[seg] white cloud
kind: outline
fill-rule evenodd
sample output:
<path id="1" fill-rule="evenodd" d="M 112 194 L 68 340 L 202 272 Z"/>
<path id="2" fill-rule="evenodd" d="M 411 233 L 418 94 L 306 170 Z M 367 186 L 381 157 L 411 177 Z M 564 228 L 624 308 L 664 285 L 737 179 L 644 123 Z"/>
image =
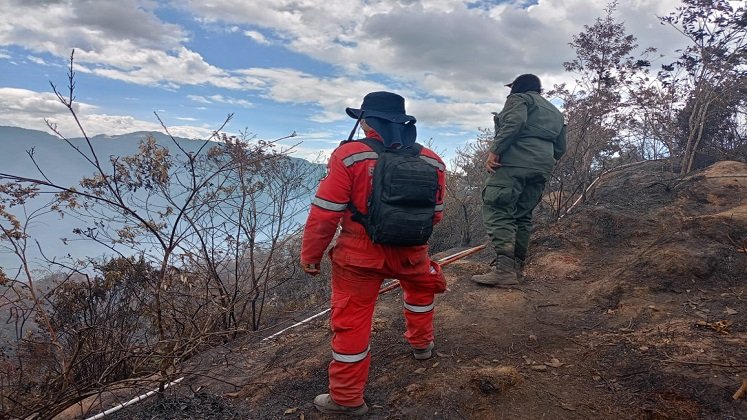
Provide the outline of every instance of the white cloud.
<path id="1" fill-rule="evenodd" d="M 0 44 L 18 44 L 35 51 L 51 52 L 63 57 L 68 54 L 71 47 L 87 50 L 96 50 L 113 40 L 127 39 L 141 48 L 158 49 L 169 49 L 177 47 L 186 40 L 187 34 L 177 25 L 164 22 L 157 17 L 154 11 L 156 3 L 149 0 L 119 0 L 115 2 L 109 1 L 85 0 L 34 1 L 17 0 L 0 0 L 3 10 L 13 10 L 13 13 L 4 13 L 0 18 Z"/>
<path id="2" fill-rule="evenodd" d="M 456 0 L 424 0 L 380 1 L 348 0 L 303 1 L 295 0 L 254 0 L 250 2 L 233 0 L 175 0 L 205 23 L 228 23 L 227 31 L 239 32 L 242 24 L 271 30 L 290 50 L 347 69 L 349 78 L 360 78 L 371 72 L 379 73 L 424 92 L 458 102 L 495 100 L 494 88 L 524 72 L 556 75 L 564 72 L 560 64 L 573 56 L 568 44 L 571 37 L 601 14 L 607 2 L 603 0 L 541 0 L 527 7 L 528 1 L 501 2 Z M 21 45 L 29 50 L 67 57 L 72 48 L 77 48 L 77 62 L 94 74 L 131 83 L 171 87 L 205 84 L 228 89 L 249 89 L 262 87 L 266 80 L 241 78 L 235 73 L 210 64 L 198 53 L 184 46 L 190 35 L 181 26 L 163 21 L 156 13 L 157 3 L 150 0 L 125 0 L 114 2 L 87 0 L 68 0 L 36 2 L 17 0 L 0 0 L 0 6 L 16 13 L 0 15 L 0 45 Z M 636 0 L 618 5 L 620 17 L 639 38 L 641 46 L 658 45 L 665 51 L 680 39 L 674 31 L 664 32 L 656 17 L 666 14 L 680 3 L 676 0 Z M 267 38 L 258 30 L 244 30 L 244 34 L 260 43 L 268 43 Z"/>
<path id="3" fill-rule="evenodd" d="M 607 2 L 602 0 L 541 0 L 527 7 L 528 1 L 501 2 L 456 0 L 365 1 L 353 0 L 301 1 L 297 0 L 254 0 L 250 2 L 231 0 L 177 0 L 200 21 L 210 23 L 225 22 L 230 33 L 240 31 L 243 24 L 271 30 L 291 50 L 348 70 L 347 78 L 361 79 L 372 72 L 381 74 L 423 93 L 439 96 L 455 102 L 485 102 L 503 96 L 500 86 L 521 72 L 558 75 L 563 72 L 561 64 L 573 56 L 568 44 L 571 37 L 600 15 Z M 124 0 L 116 2 L 85 0 L 62 0 L 54 2 L 30 2 L 18 0 L 0 0 L 0 5 L 17 13 L 0 16 L 0 45 L 22 45 L 27 49 L 67 57 L 72 48 L 77 48 L 77 59 L 83 71 L 131 83 L 171 87 L 206 84 L 225 89 L 253 89 L 265 87 L 268 81 L 261 77 L 247 78 L 210 64 L 198 53 L 184 46 L 190 36 L 181 26 L 163 21 L 156 14 L 157 3 L 149 0 Z M 619 5 L 619 16 L 640 39 L 641 46 L 665 43 L 663 50 L 678 40 L 674 32 L 664 35 L 656 17 L 674 9 L 678 0 L 637 0 Z M 267 38 L 258 30 L 244 30 L 244 34 L 260 43 L 268 43 Z M 315 117 L 320 121 L 330 120 L 331 116 L 324 114 Z"/>
<path id="4" fill-rule="evenodd" d="M 563 72 L 562 62 L 572 58 L 573 52 L 568 45 L 572 35 L 580 32 L 602 14 L 607 2 L 602 0 L 541 0 L 529 6 L 529 1 L 501 2 L 479 2 L 460 0 L 365 1 L 361 0 L 329 0 L 322 2 L 302 2 L 294 0 L 255 0 L 251 2 L 239 2 L 232 0 L 214 0 L 210 2 L 183 0 L 183 5 L 207 22 L 225 22 L 231 24 L 249 24 L 269 29 L 281 36 L 290 50 L 348 69 L 349 74 L 380 73 L 424 91 L 456 101 L 494 101 L 503 96 L 502 85 L 519 74 L 529 72 L 549 75 L 558 80 Z M 679 5 L 679 0 L 637 0 L 619 5 L 618 17 L 629 25 L 628 31 L 639 37 L 640 46 L 659 45 L 664 52 L 673 51 L 678 40 L 671 36 L 662 36 L 657 16 L 665 14 Z"/>
<path id="5" fill-rule="evenodd" d="M 227 72 L 204 61 L 201 55 L 184 47 L 180 47 L 170 52 L 154 50 L 139 50 L 128 41 L 112 41 L 100 51 L 92 52 L 84 51 L 76 52 L 76 58 L 83 63 L 106 63 L 107 65 L 92 68 L 92 72 L 97 75 L 126 82 L 147 85 L 162 85 L 170 87 L 177 87 L 181 85 L 212 85 L 219 88 L 238 89 L 242 87 L 242 80 L 232 76 Z"/>
<path id="6" fill-rule="evenodd" d="M 193 101 L 205 104 L 211 104 L 212 102 L 205 97 L 204 96 L 196 95 L 187 95 L 187 98 Z"/>
<path id="7" fill-rule="evenodd" d="M 408 99 L 408 111 L 427 125 L 457 125 L 468 130 L 491 125 L 490 111 L 499 110 L 508 92 L 503 85 L 519 74 L 529 72 L 540 75 L 546 88 L 560 82 L 572 82 L 574 76 L 563 71 L 562 63 L 571 59 L 574 53 L 568 44 L 572 37 L 603 14 L 607 2 L 600 0 L 551 0 L 504 2 L 481 2 L 478 7 L 468 7 L 468 2 L 460 0 L 429 0 L 393 1 L 331 0 L 323 2 L 300 2 L 292 0 L 256 0 L 252 2 L 183 0 L 186 7 L 207 21 L 252 25 L 268 29 L 282 37 L 288 49 L 338 66 L 347 71 L 337 78 L 322 78 L 291 69 L 245 69 L 237 72 L 253 79 L 253 85 L 264 90 L 266 97 L 281 103 L 308 103 L 318 105 L 321 110 L 310 115 L 310 120 L 322 123 L 343 120 L 345 106 L 357 106 L 364 93 L 375 90 L 395 90 Z M 627 25 L 628 32 L 637 36 L 640 47 L 657 46 L 664 52 L 672 52 L 681 40 L 671 34 L 663 34 L 657 17 L 675 9 L 679 0 L 637 0 L 619 5 L 616 16 Z M 386 75 L 392 82 L 376 82 L 365 80 L 372 73 Z"/>
<path id="8" fill-rule="evenodd" d="M 256 68 L 239 71 L 248 77 L 260 79 L 265 81 L 265 96 L 277 102 L 284 103 L 303 103 L 316 104 L 321 108 L 320 112 L 310 113 L 309 119 L 316 122 L 326 123 L 348 118 L 344 112 L 344 108 L 358 106 L 363 96 L 368 92 L 387 89 L 385 85 L 379 83 L 362 80 L 353 80 L 345 77 L 333 78 L 321 78 L 293 69 L 271 69 Z"/>
<path id="9" fill-rule="evenodd" d="M 344 77 L 336 78 L 320 78 L 291 69 L 249 69 L 241 72 L 247 75 L 260 78 L 267 81 L 266 96 L 277 102 L 286 103 L 306 103 L 318 105 L 322 110 L 315 112 L 310 109 L 308 120 L 326 123 L 350 119 L 345 112 L 346 107 L 359 107 L 363 97 L 368 92 L 391 89 L 391 87 L 379 83 L 363 80 L 352 80 Z M 499 104 L 494 102 L 460 102 L 438 101 L 434 99 L 423 99 L 410 89 L 405 88 L 396 91 L 406 98 L 406 112 L 417 117 L 419 122 L 433 126 L 456 125 L 471 129 L 486 125 L 485 121 L 491 122 L 490 111 L 499 110 Z M 503 87 L 501 103 L 507 92 Z"/>
<path id="10" fill-rule="evenodd" d="M 243 99 L 228 97 L 221 95 L 218 94 L 209 96 L 209 99 L 213 101 L 213 102 L 240 106 L 248 108 L 255 106 L 251 102 Z"/>
<path id="11" fill-rule="evenodd" d="M 68 58 L 72 49 L 76 50 L 76 62 L 97 75 L 137 84 L 170 86 L 209 84 L 216 87 L 235 89 L 242 87 L 242 80 L 233 78 L 228 72 L 207 63 L 200 54 L 190 50 L 183 45 L 189 36 L 180 26 L 162 21 L 155 14 L 156 3 L 149 0 L 122 0 L 118 1 L 72 0 L 30 2 L 19 0 L 0 0 L 0 9 L 15 12 L 0 14 L 0 45 L 20 45 L 33 52 L 53 54 L 58 57 Z"/>
<path id="12" fill-rule="evenodd" d="M 153 0 L 100 1 L 96 0 L 0 0 L 0 10 L 14 10 L 0 15 L 0 46 L 20 46 L 39 64 L 46 63 L 38 55 L 66 58 L 75 47 L 77 72 L 131 83 L 176 89 L 184 85 L 207 85 L 207 89 L 226 89 L 234 92 L 187 96 L 198 105 L 226 104 L 244 107 L 255 107 L 253 100 L 240 98 L 238 91 L 247 91 L 280 104 L 308 104 L 307 119 L 320 124 L 346 120 L 345 107 L 357 107 L 365 93 L 377 90 L 391 90 L 406 96 L 408 112 L 416 116 L 421 125 L 446 128 L 450 125 L 469 130 L 491 125 L 490 111 L 499 110 L 508 92 L 503 85 L 521 73 L 530 72 L 540 75 L 545 86 L 572 79 L 561 66 L 574 55 L 567 42 L 603 13 L 607 0 L 472 1 L 464 0 L 209 0 L 172 0 L 166 7 L 181 5 L 196 21 L 224 28 L 216 32 L 242 34 L 261 44 L 270 42 L 264 34 L 271 34 L 272 46 L 281 45 L 293 52 L 332 65 L 334 72 L 313 74 L 302 69 L 282 68 L 221 68 L 192 47 L 192 35 L 184 26 L 165 21 L 157 11 L 164 4 Z M 674 29 L 659 25 L 657 17 L 669 13 L 679 4 L 679 0 L 637 0 L 620 3 L 617 14 L 642 47 L 653 46 L 668 54 L 684 40 Z M 3 122 L 18 121 L 13 125 L 43 127 L 42 117 L 56 118 L 62 126 L 70 120 L 51 94 L 9 92 L 6 87 L 2 93 L 13 95 L 13 103 L 0 104 Z M 110 134 L 156 125 L 87 108 L 85 114 L 88 123 Z M 11 59 L 11 53 L 0 48 L 0 59 Z M 184 126 L 184 132 L 208 129 Z"/>
<path id="13" fill-rule="evenodd" d="M 191 139 L 207 139 L 212 136 L 214 131 L 214 127 L 182 125 L 177 125 L 173 126 L 169 126 L 168 129 L 171 134 L 177 137 L 181 137 Z M 161 128 L 159 131 L 163 130 Z"/>
<path id="14" fill-rule="evenodd" d="M 31 55 L 30 55 L 25 58 L 35 64 L 37 64 L 41 66 L 51 66 L 52 64 L 46 62 L 43 58 Z"/>
<path id="15" fill-rule="evenodd" d="M 271 43 L 267 40 L 267 39 L 262 33 L 255 31 L 244 31 L 244 35 L 248 37 L 256 42 L 260 44 L 267 45 Z"/>
<path id="16" fill-rule="evenodd" d="M 225 95 L 216 94 L 208 96 L 194 95 L 188 95 L 187 98 L 196 102 L 206 104 L 220 103 L 223 104 L 236 105 L 247 108 L 250 108 L 254 106 L 254 104 L 247 100 L 229 97 L 223 96 Z"/>
<path id="17" fill-rule="evenodd" d="M 61 104 L 53 93 L 45 93 L 22 89 L 4 87 L 0 89 L 0 95 L 3 99 L 0 103 L 0 125 L 14 126 L 45 131 L 49 131 L 45 119 L 56 126 L 63 135 L 71 137 L 76 137 L 81 135 L 80 131 L 67 108 Z M 88 135 L 106 134 L 110 135 L 130 133 L 136 131 L 163 131 L 159 123 L 139 120 L 129 116 L 111 115 L 103 113 L 97 113 L 98 109 L 94 106 L 78 102 L 73 107 Z M 168 126 L 171 133 L 177 136 L 192 138 L 205 138 L 213 131 L 207 127 L 183 126 Z"/>
<path id="18" fill-rule="evenodd" d="M 458 126 L 468 130 L 475 130 L 479 127 L 485 127 L 492 126 L 492 117 L 490 112 L 495 111 L 499 111 L 502 107 L 497 103 L 483 103 L 461 102 L 443 103 L 432 100 L 415 100 L 413 101 L 408 101 L 408 111 L 418 118 L 418 122 L 422 124 L 426 124 L 430 127 L 435 126 Z"/>

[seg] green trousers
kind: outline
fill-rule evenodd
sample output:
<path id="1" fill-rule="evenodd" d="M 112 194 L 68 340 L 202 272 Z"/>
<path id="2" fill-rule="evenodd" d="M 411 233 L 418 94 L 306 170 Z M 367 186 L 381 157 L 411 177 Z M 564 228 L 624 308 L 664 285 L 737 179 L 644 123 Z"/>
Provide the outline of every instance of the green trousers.
<path id="1" fill-rule="evenodd" d="M 497 254 L 511 256 L 522 260 L 526 258 L 530 236 L 532 229 L 532 212 L 540 201 L 547 179 L 547 173 L 533 169 L 513 167 L 500 167 L 493 174 L 489 174 L 482 192 L 483 205 L 482 214 L 485 227 Z"/>

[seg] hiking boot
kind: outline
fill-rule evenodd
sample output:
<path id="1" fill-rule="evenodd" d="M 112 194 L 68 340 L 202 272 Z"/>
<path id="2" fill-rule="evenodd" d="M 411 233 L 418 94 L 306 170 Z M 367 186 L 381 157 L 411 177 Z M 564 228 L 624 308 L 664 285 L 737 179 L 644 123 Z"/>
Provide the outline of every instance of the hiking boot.
<path id="1" fill-rule="evenodd" d="M 488 285 L 515 285 L 519 283 L 518 272 L 515 260 L 511 257 L 503 255 L 499 255 L 496 259 L 494 264 L 489 272 L 481 275 L 473 275 L 471 279 L 476 283 Z"/>
<path id="2" fill-rule="evenodd" d="M 417 349 L 413 348 L 413 357 L 417 360 L 426 360 L 431 358 L 432 356 L 432 352 L 434 348 L 435 347 L 434 342 L 431 341 L 426 348 L 421 349 Z"/>
<path id="3" fill-rule="evenodd" d="M 341 406 L 334 401 L 328 393 L 317 395 L 314 400 L 314 404 L 318 411 L 327 414 L 344 414 L 352 416 L 360 416 L 364 415 L 368 412 L 369 408 L 365 402 L 361 405 L 356 407 Z"/>

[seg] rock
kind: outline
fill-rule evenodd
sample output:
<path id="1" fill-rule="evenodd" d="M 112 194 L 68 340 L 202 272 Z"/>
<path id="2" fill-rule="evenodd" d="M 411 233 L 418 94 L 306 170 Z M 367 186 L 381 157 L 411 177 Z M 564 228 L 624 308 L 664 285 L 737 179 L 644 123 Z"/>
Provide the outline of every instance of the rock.
<path id="1" fill-rule="evenodd" d="M 548 362 L 543 363 L 547 366 L 549 366 L 555 368 L 559 368 L 563 366 L 564 364 L 565 363 L 561 362 L 556 358 L 553 358 Z"/>

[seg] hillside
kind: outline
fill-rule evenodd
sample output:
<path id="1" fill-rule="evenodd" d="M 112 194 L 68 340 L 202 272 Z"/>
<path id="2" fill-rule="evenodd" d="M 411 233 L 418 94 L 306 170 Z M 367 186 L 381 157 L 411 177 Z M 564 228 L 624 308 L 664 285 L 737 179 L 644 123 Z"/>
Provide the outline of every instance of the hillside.
<path id="1" fill-rule="evenodd" d="M 13 175 L 39 179 L 44 179 L 27 152 L 33 150 L 34 159 L 46 177 L 58 185 L 79 187 L 81 179 L 95 173 L 94 167 L 74 149 L 62 140 L 45 132 L 14 127 L 0 126 L 0 172 Z M 76 227 L 84 230 L 91 225 L 91 220 L 72 217 L 60 218 L 57 213 L 43 211 L 49 208 L 50 194 L 43 194 L 29 201 L 25 209 L 15 208 L 11 211 L 24 221 L 22 214 L 42 210 L 29 228 L 30 237 L 40 244 L 47 258 L 63 258 L 68 255 L 73 258 L 98 257 L 106 253 L 113 255 L 111 251 L 90 240 L 78 240 L 73 232 Z M 114 136 L 98 135 L 91 138 L 91 143 L 106 173 L 113 173 L 110 158 L 136 155 L 141 142 L 152 135 L 157 144 L 170 150 L 171 156 L 184 158 L 176 147 L 175 142 L 187 153 L 205 153 L 209 147 L 203 147 L 206 141 L 181 138 L 172 138 L 160 132 L 136 132 Z M 14 272 L 20 264 L 17 257 L 0 249 L 0 266 L 8 272 Z M 31 246 L 27 251 L 35 267 L 46 267 L 37 246 Z M 321 174 L 324 167 L 298 158 L 290 159 L 312 172 Z M 90 157 L 90 151 L 83 138 L 73 138 L 69 141 Z M 179 192 L 185 189 L 175 182 L 172 186 L 178 204 Z M 307 194 L 297 199 L 305 205 L 310 199 Z M 317 175 L 309 178 L 310 188 L 317 182 Z M 125 247 L 118 250 L 125 254 L 130 253 Z M 303 224 L 303 217 L 298 217 L 296 223 Z M 106 219 L 107 214 L 103 213 L 99 218 Z"/>
<path id="2" fill-rule="evenodd" d="M 588 203 L 550 227 L 537 230 L 525 283 L 513 288 L 486 288 L 469 281 L 470 275 L 487 270 L 487 251 L 446 267 L 449 290 L 438 298 L 436 310 L 437 356 L 422 363 L 411 358 L 401 334 L 404 330 L 400 290 L 382 295 L 376 312 L 371 346 L 372 368 L 365 399 L 372 408 L 369 418 L 446 419 L 582 419 L 591 418 L 680 419 L 747 418 L 747 401 L 731 400 L 747 374 L 747 164 L 724 161 L 682 179 L 668 172 L 662 163 L 651 162 L 609 174 L 592 194 Z M 326 391 L 326 369 L 330 356 L 327 316 L 323 316 L 263 343 L 258 336 L 246 336 L 200 355 L 184 364 L 185 381 L 169 389 L 163 398 L 155 397 L 113 414 L 115 419 L 188 418 L 284 418 L 323 419 L 310 402 L 316 394 Z M 87 416 L 102 411 L 96 407 L 87 409 Z M 66 412 L 67 418 L 74 418 L 77 407 Z"/>

